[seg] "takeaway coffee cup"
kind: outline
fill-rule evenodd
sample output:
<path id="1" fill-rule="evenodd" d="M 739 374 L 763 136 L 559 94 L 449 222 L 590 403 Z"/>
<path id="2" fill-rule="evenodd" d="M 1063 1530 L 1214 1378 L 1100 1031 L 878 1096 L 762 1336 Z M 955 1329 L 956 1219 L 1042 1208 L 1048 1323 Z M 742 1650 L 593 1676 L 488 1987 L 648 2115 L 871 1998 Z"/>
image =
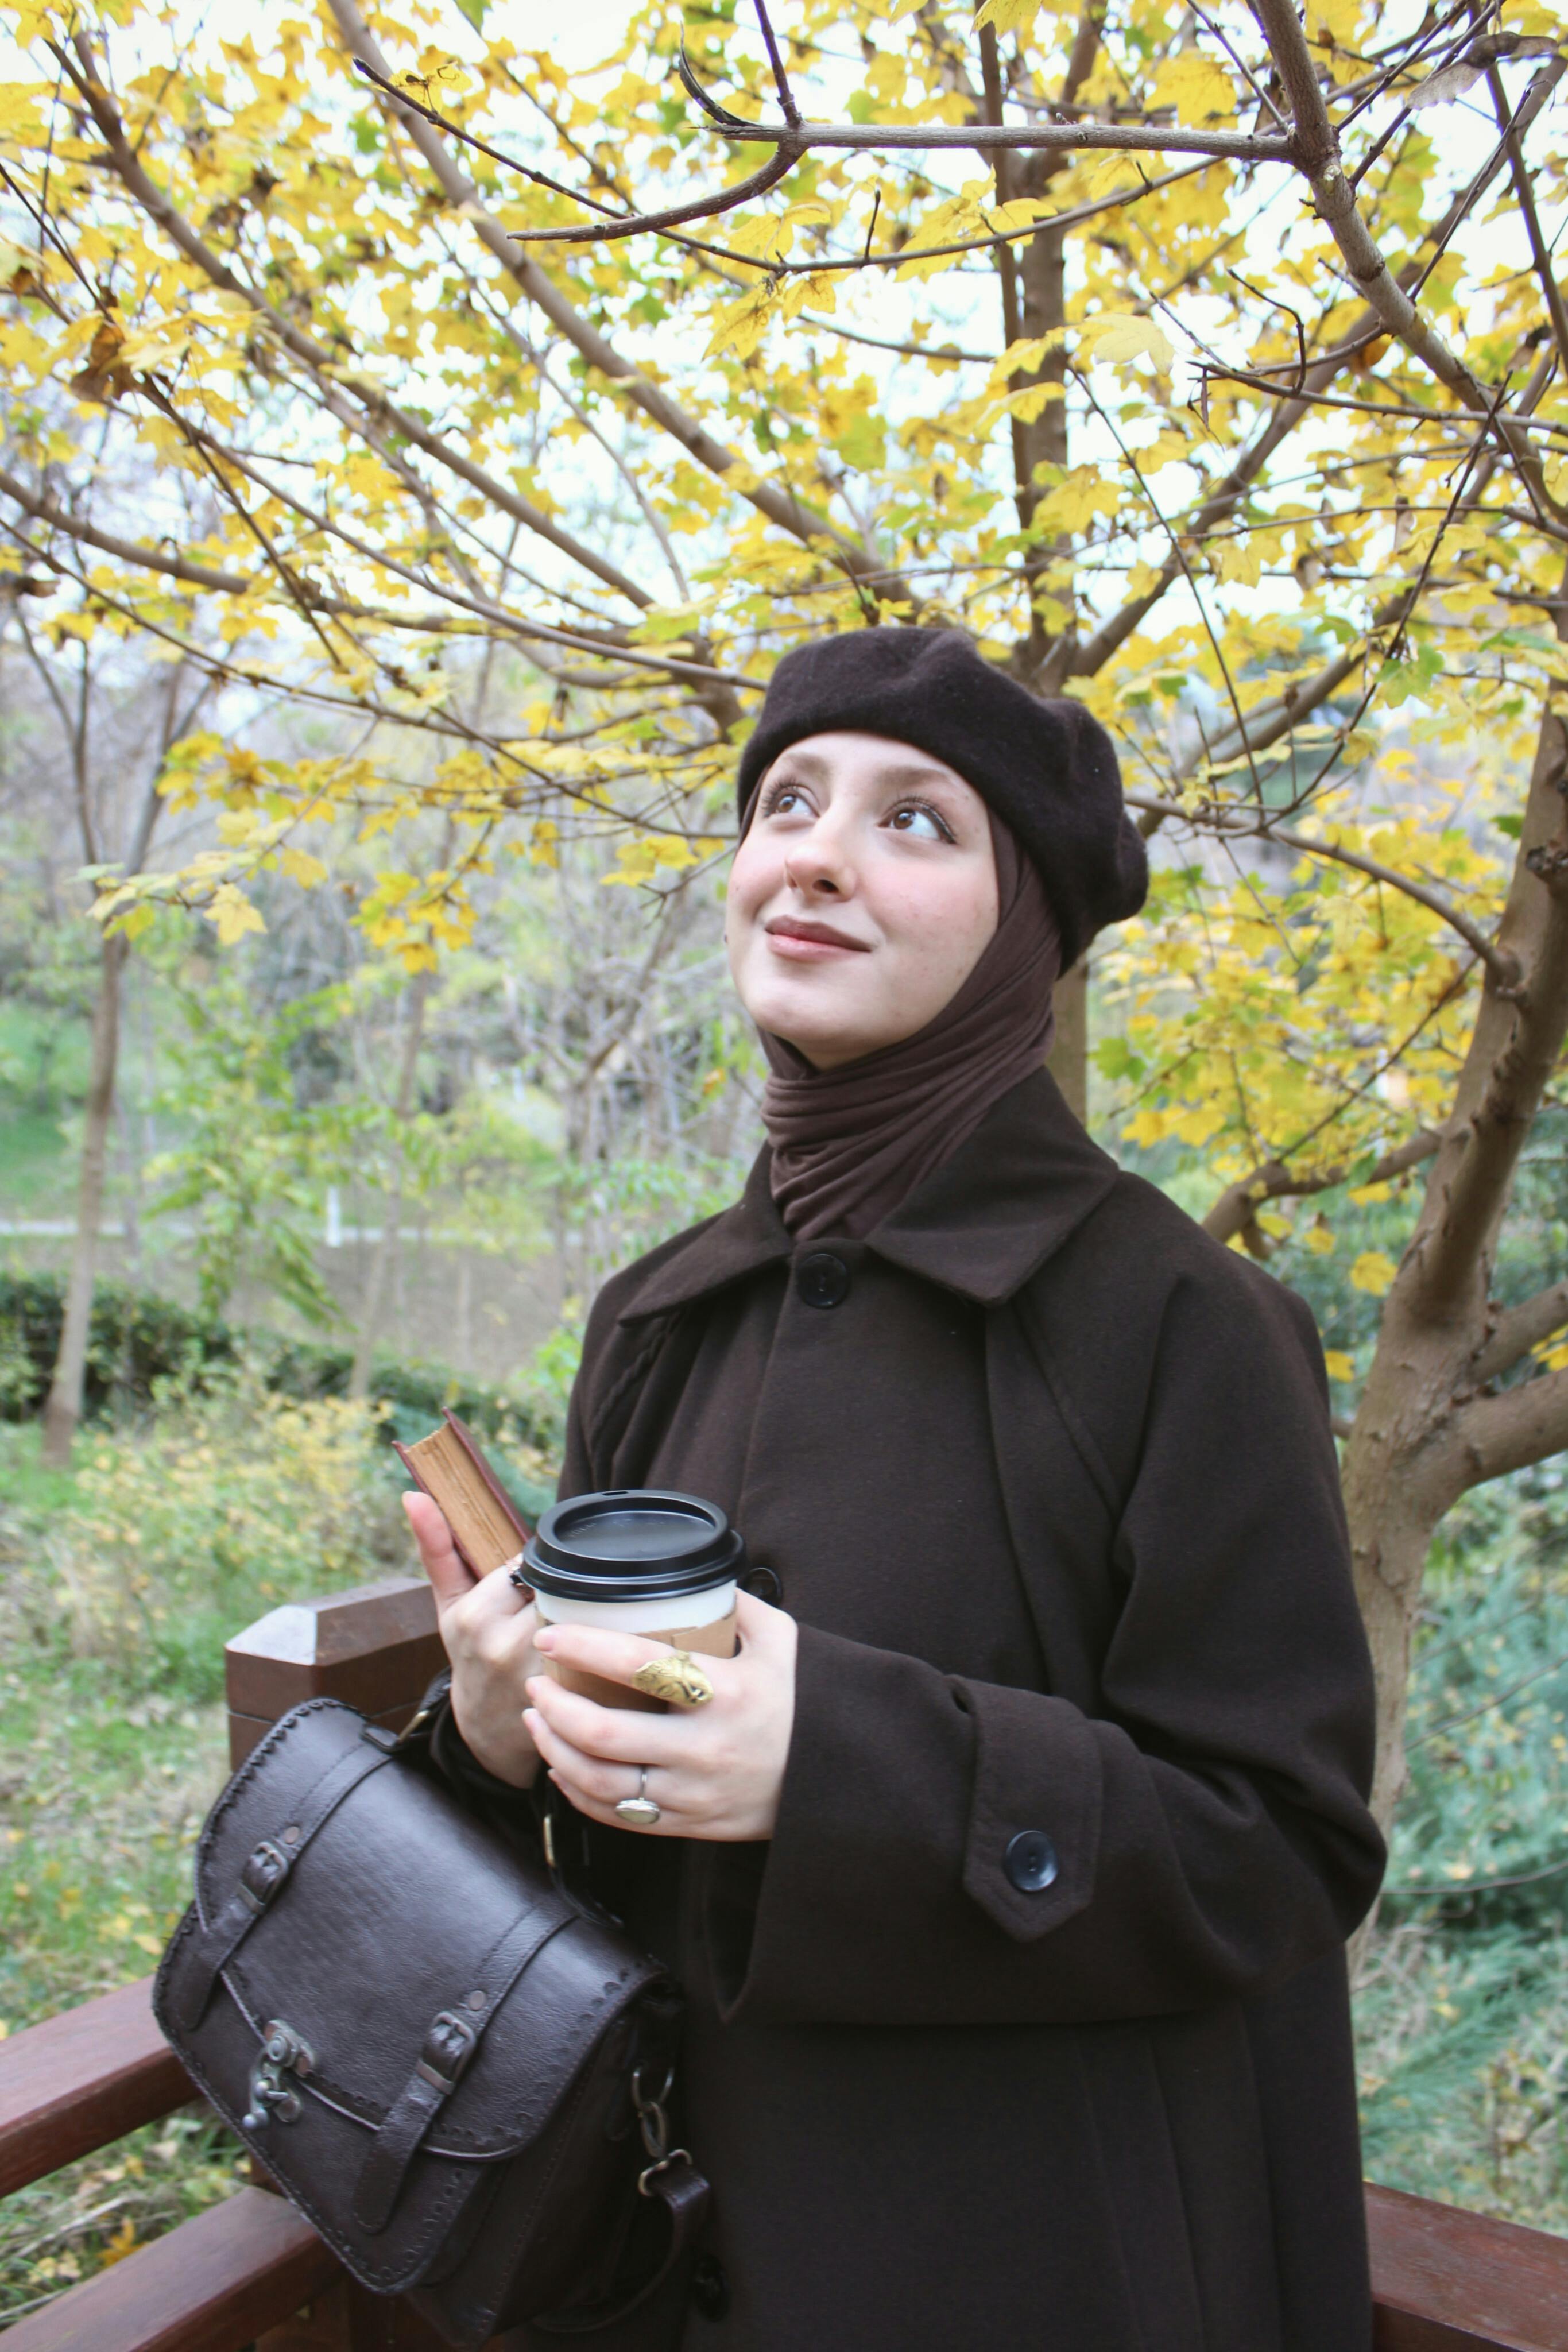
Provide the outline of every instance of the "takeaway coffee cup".
<path id="1" fill-rule="evenodd" d="M 697 1497 L 675 1491 L 630 1488 L 587 1494 L 553 1506 L 542 1517 L 523 1554 L 523 1570 L 545 1622 L 579 1624 L 633 1633 L 690 1652 L 728 1657 L 736 1651 L 736 1594 L 746 1564 L 744 1542 L 720 1508 Z M 607 1705 L 663 1712 L 663 1703 L 621 1685 L 549 1662 L 561 1685 Z"/>

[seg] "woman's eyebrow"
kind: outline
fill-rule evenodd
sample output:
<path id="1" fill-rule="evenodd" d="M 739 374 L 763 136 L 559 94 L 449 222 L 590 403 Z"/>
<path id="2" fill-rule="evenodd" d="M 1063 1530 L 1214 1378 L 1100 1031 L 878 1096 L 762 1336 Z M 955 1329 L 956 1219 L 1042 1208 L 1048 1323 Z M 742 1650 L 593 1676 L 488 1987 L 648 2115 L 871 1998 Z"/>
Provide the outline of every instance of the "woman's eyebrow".
<path id="1" fill-rule="evenodd" d="M 886 789 L 902 790 L 936 785 L 949 785 L 962 781 L 946 769 L 925 764 L 910 764 L 887 768 L 878 771 L 877 784 Z"/>

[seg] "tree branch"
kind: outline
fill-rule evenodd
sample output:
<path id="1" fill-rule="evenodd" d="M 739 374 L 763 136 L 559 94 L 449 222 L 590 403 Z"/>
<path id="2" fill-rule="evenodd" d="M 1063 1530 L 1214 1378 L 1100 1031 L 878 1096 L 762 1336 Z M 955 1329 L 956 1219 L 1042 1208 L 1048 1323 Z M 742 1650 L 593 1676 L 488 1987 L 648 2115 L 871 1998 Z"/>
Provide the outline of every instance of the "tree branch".
<path id="1" fill-rule="evenodd" d="M 113 97 L 99 79 L 85 36 L 76 36 L 77 58 L 62 47 L 49 44 L 90 112 L 105 142 L 110 163 L 129 193 L 187 257 L 223 290 L 243 301 L 267 327 L 281 347 L 312 372 L 326 389 L 346 390 L 374 417 L 382 420 L 506 513 L 642 610 L 655 601 L 638 585 L 504 482 L 471 461 L 412 414 L 394 404 L 377 384 L 344 367 L 342 356 L 297 327 L 254 287 L 239 278 L 178 211 L 147 173 L 125 133 Z"/>
<path id="2" fill-rule="evenodd" d="M 1214 807 L 1193 810 L 1170 800 L 1129 791 L 1124 795 L 1129 804 L 1165 819 L 1176 817 L 1197 830 L 1207 830 L 1228 838 L 1247 838 L 1274 842 L 1303 856 L 1326 859 L 1354 869 L 1423 906 L 1453 929 L 1488 968 L 1499 993 L 1511 996 L 1518 990 L 1521 971 L 1517 958 L 1486 934 L 1437 889 L 1347 846 L 1304 835 L 1250 813 Z"/>
<path id="3" fill-rule="evenodd" d="M 588 363 L 642 409 L 651 421 L 707 470 L 722 478 L 739 466 L 739 459 L 664 391 L 643 375 L 600 333 L 513 239 L 484 203 L 476 188 L 452 159 L 434 128 L 415 118 L 407 131 L 453 207 L 462 212 L 528 300 L 536 305 Z M 918 599 L 862 546 L 775 484 L 759 482 L 739 492 L 767 518 L 808 546 L 837 558 L 854 578 L 875 578 L 893 600 L 916 606 Z M 387 62 L 353 0 L 329 0 L 349 56 L 370 62 L 382 79 L 389 79 Z"/>
<path id="4" fill-rule="evenodd" d="M 1351 1172 L 1351 1163 L 1342 1162 L 1326 1169 L 1294 1171 L 1279 1160 L 1270 1160 L 1226 1188 L 1202 1221 L 1204 1230 L 1223 1243 L 1243 1234 L 1253 1222 L 1257 1209 L 1270 1200 L 1311 1197 L 1345 1182 Z M 1366 1185 L 1388 1181 L 1436 1153 L 1441 1138 L 1436 1131 L 1422 1130 L 1380 1158 L 1360 1181 Z"/>
<path id="5" fill-rule="evenodd" d="M 1568 1326 L 1568 1277 L 1522 1302 L 1500 1312 L 1487 1342 L 1474 1363 L 1474 1378 L 1481 1385 L 1507 1372 L 1536 1346 Z"/>
<path id="6" fill-rule="evenodd" d="M 642 650 L 625 643 L 622 632 L 574 632 L 510 614 L 492 600 L 466 596 L 452 588 L 436 591 L 383 550 L 374 548 L 257 476 L 270 496 L 294 509 L 356 551 L 429 593 L 440 593 L 451 610 L 405 614 L 328 593 L 296 575 L 299 597 L 314 614 L 339 620 L 365 622 L 420 635 L 449 635 L 469 614 L 502 634 L 605 659 L 704 687 L 716 684 L 750 692 L 761 692 L 761 682 L 701 663 Z M 26 512 L 79 544 L 90 546 L 134 567 L 154 571 L 214 592 L 240 595 L 251 593 L 261 576 L 222 572 L 166 554 L 162 550 L 116 537 L 74 517 L 47 494 L 31 492 L 6 471 L 0 469 L 0 490 Z"/>
<path id="7" fill-rule="evenodd" d="M 1291 154 L 1312 187 L 1317 211 L 1333 236 L 1352 278 L 1385 327 L 1450 391 L 1469 407 L 1490 414 L 1496 401 L 1427 320 L 1386 264 L 1360 212 L 1355 194 L 1341 165 L 1337 140 L 1293 0 L 1255 0 L 1255 11 L 1291 105 L 1294 125 Z M 1543 509 L 1561 517 L 1565 511 L 1547 489 L 1538 454 L 1504 412 L 1497 416 L 1494 429 L 1533 498 Z M 1565 61 L 1555 58 L 1545 71 L 1560 79 Z"/>
<path id="8" fill-rule="evenodd" d="M 1454 1110 L 1401 1276 L 1407 1311 L 1422 1321 L 1446 1323 L 1468 1301 L 1480 1324 L 1490 1286 L 1490 1260 L 1521 1150 L 1568 1034 L 1568 730 L 1549 704 L 1541 727 L 1514 868 L 1496 945 L 1518 964 L 1524 978 L 1515 992 L 1485 990 L 1457 1090 Z M 1558 635 L 1564 635 L 1565 614 L 1558 613 Z"/>
<path id="9" fill-rule="evenodd" d="M 1531 179 L 1525 164 L 1519 132 L 1509 108 L 1506 92 L 1496 66 L 1488 69 L 1487 79 L 1509 163 L 1511 179 L 1525 225 L 1536 273 L 1541 285 L 1560 359 L 1568 367 L 1568 313 L 1552 266 L 1551 253 L 1541 227 Z"/>
<path id="10" fill-rule="evenodd" d="M 1449 1432 L 1464 1468 L 1463 1487 L 1470 1487 L 1542 1460 L 1568 1447 L 1568 1369 L 1535 1376 L 1494 1396 L 1476 1398 L 1455 1412 Z"/>
<path id="11" fill-rule="evenodd" d="M 1313 362 L 1302 384 L 1291 394 L 1270 394 L 1281 403 L 1222 481 L 1182 526 L 1186 536 L 1200 537 L 1231 516 L 1269 460 L 1311 411 L 1314 402 L 1373 332 L 1384 331 L 1380 313 L 1369 305 L 1349 327 L 1340 343 Z M 1047 690 L 1055 690 L 1071 677 L 1096 676 L 1183 574 L 1175 557 L 1165 556 L 1155 583 L 1140 595 L 1130 599 L 1082 644 L 1062 638 L 1049 667 Z M 1500 141 L 1486 163 L 1449 206 L 1428 241 L 1439 252 L 1503 166 L 1507 153 Z M 1563 67 L 1554 65 L 1534 77 L 1514 117 L 1515 135 L 1521 138 L 1545 107 Z M 1424 266 L 1417 257 L 1403 266 L 1397 279 L 1401 288 L 1417 283 Z M 1483 397 L 1477 415 L 1485 416 L 1490 408 Z"/>
<path id="12" fill-rule="evenodd" d="M 0 491 L 23 511 L 78 541 L 138 568 L 156 572 L 194 586 L 221 593 L 245 595 L 256 584 L 253 576 L 224 571 L 168 553 L 160 548 L 118 538 L 72 515 L 47 492 L 33 492 L 9 472 L 0 468 Z"/>
<path id="13" fill-rule="evenodd" d="M 691 221 L 718 216 L 761 194 L 783 179 L 800 159 L 800 150 L 786 140 L 764 166 L 746 179 L 721 191 L 654 214 L 615 216 L 598 205 L 590 207 L 604 216 L 591 225 L 514 233 L 517 244 L 612 241 L 637 234 L 664 231 Z M 485 142 L 473 139 L 464 127 L 405 90 L 357 55 L 352 61 L 361 74 L 408 115 L 416 114 L 439 130 L 492 157 L 510 163 Z"/>
<path id="14" fill-rule="evenodd" d="M 929 151 L 967 147 L 1071 154 L 1101 151 L 1179 152 L 1253 163 L 1293 161 L 1291 142 L 1288 135 L 1202 131 L 1171 125 L 1121 124 L 1092 121 L 994 125 L 833 125 L 803 122 L 797 130 L 783 124 L 727 124 L 722 134 L 730 140 L 763 140 L 780 144 L 793 142 L 801 149 Z"/>

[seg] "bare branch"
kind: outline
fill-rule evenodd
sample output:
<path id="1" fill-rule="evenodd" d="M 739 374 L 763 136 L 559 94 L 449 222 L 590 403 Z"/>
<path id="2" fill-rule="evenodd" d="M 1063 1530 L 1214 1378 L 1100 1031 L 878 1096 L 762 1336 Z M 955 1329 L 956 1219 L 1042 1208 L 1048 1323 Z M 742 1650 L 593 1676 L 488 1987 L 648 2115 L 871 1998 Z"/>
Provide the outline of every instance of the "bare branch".
<path id="1" fill-rule="evenodd" d="M 1542 233 L 1535 204 L 1532 185 L 1500 73 L 1495 66 L 1489 68 L 1487 79 L 1500 128 L 1507 150 L 1511 179 L 1523 217 L 1536 274 L 1542 288 L 1558 351 L 1563 364 L 1568 366 L 1568 313 L 1553 271 L 1550 250 Z"/>
<path id="2" fill-rule="evenodd" d="M 0 468 L 0 491 L 23 511 L 78 541 L 138 568 L 156 572 L 194 586 L 226 594 L 246 594 L 255 583 L 252 576 L 224 571 L 168 553 L 163 549 L 125 540 L 102 530 L 68 512 L 48 493 L 33 491 L 7 471 Z"/>
<path id="3" fill-rule="evenodd" d="M 1252 1223 L 1258 1208 L 1271 1200 L 1310 1197 L 1343 1184 L 1352 1173 L 1352 1163 L 1341 1162 L 1325 1169 L 1293 1171 L 1278 1160 L 1267 1162 L 1225 1189 L 1202 1221 L 1205 1231 L 1222 1243 L 1242 1234 Z M 1436 1153 L 1441 1138 L 1435 1130 L 1422 1130 L 1384 1155 L 1358 1181 L 1366 1185 L 1389 1181 Z"/>
<path id="4" fill-rule="evenodd" d="M 709 471 L 722 478 L 740 465 L 737 457 L 687 413 L 664 390 L 641 373 L 584 317 L 533 259 L 522 253 L 444 147 L 433 127 L 415 119 L 408 131 L 450 203 L 462 213 L 523 292 L 598 373 L 637 404 L 653 422 Z M 757 482 L 739 494 L 788 533 L 841 563 L 852 578 L 874 577 L 891 600 L 915 606 L 918 600 L 862 546 L 788 491 L 769 482 Z M 383 79 L 390 79 L 386 62 L 354 0 L 331 0 L 332 12 L 350 57 L 365 58 Z"/>
<path id="5" fill-rule="evenodd" d="M 1090 121 L 992 125 L 836 125 L 804 122 L 795 129 L 781 123 L 726 127 L 725 138 L 796 143 L 801 151 L 828 148 L 887 152 L 972 148 L 1071 154 L 1103 151 L 1181 152 L 1252 163 L 1294 161 L 1291 138 L 1281 134 L 1209 131 L 1171 125 L 1124 124 Z"/>
<path id="6" fill-rule="evenodd" d="M 1568 1447 L 1568 1369 L 1537 1375 L 1494 1396 L 1477 1397 L 1455 1412 L 1449 1433 L 1463 1471 L 1463 1487 L 1470 1487 L 1541 1461 Z"/>
<path id="7" fill-rule="evenodd" d="M 1192 808 L 1172 800 L 1127 791 L 1127 803 L 1164 819 L 1177 819 L 1192 827 L 1228 837 L 1272 841 L 1301 855 L 1342 864 L 1421 904 L 1454 929 L 1488 969 L 1499 994 L 1511 997 L 1518 990 L 1521 972 L 1517 958 L 1491 940 L 1439 890 L 1343 845 L 1301 834 L 1254 812 L 1212 805 Z"/>
<path id="8" fill-rule="evenodd" d="M 517 616 L 489 599 L 468 597 L 449 587 L 436 590 L 383 550 L 372 547 L 257 475 L 267 493 L 390 572 L 442 598 L 454 610 L 403 613 L 333 595 L 294 575 L 299 599 L 314 614 L 339 620 L 366 622 L 420 635 L 445 635 L 463 625 L 462 615 L 470 614 L 505 635 L 586 654 L 699 686 L 719 685 L 760 693 L 761 682 L 706 664 L 636 648 L 625 642 L 625 632 L 607 630 L 596 636 Z M 134 567 L 154 571 L 218 593 L 245 595 L 256 588 L 258 576 L 222 572 L 168 555 L 162 549 L 118 538 L 79 520 L 45 493 L 31 492 L 6 471 L 0 470 L 0 490 L 26 512 L 80 544 L 92 547 Z"/>
<path id="9" fill-rule="evenodd" d="M 1338 345 L 1314 361 L 1300 394 L 1281 396 L 1273 386 L 1258 385 L 1281 403 L 1218 487 L 1183 525 L 1186 535 L 1199 537 L 1231 517 L 1274 453 L 1295 429 L 1347 361 L 1363 346 L 1371 332 L 1384 332 L 1384 321 L 1371 306 L 1357 317 Z M 1092 636 L 1079 644 L 1065 635 L 1058 645 L 1045 677 L 1046 690 L 1054 690 L 1072 676 L 1096 676 L 1183 574 L 1173 555 L 1166 555 L 1155 584 L 1113 613 Z M 1501 169 L 1507 155 L 1500 141 L 1487 162 L 1451 204 L 1433 232 L 1432 245 L 1440 251 Z M 1515 135 L 1521 138 L 1546 105 L 1559 75 L 1554 68 L 1535 75 L 1515 116 Z M 1418 282 L 1422 263 L 1413 259 L 1399 271 L 1398 283 L 1405 288 Z M 1475 421 L 1489 413 L 1484 399 Z"/>
<path id="10" fill-rule="evenodd" d="M 1535 1347 L 1568 1326 L 1568 1277 L 1517 1305 L 1500 1311 L 1484 1347 L 1474 1364 L 1474 1376 L 1479 1384 L 1488 1382 L 1508 1371 Z"/>
<path id="11" fill-rule="evenodd" d="M 643 233 L 663 231 L 693 221 L 716 217 L 767 192 L 785 177 L 799 161 L 801 151 L 786 142 L 759 171 L 728 188 L 656 213 L 619 217 L 596 205 L 590 207 L 604 216 L 591 226 L 512 232 L 518 244 L 606 242 Z M 517 171 L 528 169 L 470 134 L 463 125 L 413 95 L 357 55 L 352 61 L 358 71 L 392 100 L 408 121 L 415 114 L 451 137 Z"/>
<path id="12" fill-rule="evenodd" d="M 1468 406 L 1486 414 L 1494 406 L 1485 388 L 1424 317 L 1385 262 L 1363 217 L 1339 158 L 1338 143 L 1293 0 L 1256 0 L 1256 11 L 1292 109 L 1295 126 L 1291 154 L 1311 184 L 1317 211 L 1333 236 L 1353 280 L 1386 327 L 1450 391 Z M 1498 415 L 1495 429 L 1534 500 L 1559 517 L 1564 512 L 1547 488 L 1537 453 L 1505 412 Z M 1544 72 L 1560 79 L 1565 60 L 1553 59 Z"/>
<path id="13" fill-rule="evenodd" d="M 183 217 L 146 172 L 127 137 L 112 96 L 99 79 L 85 37 L 76 37 L 77 58 L 62 48 L 54 49 L 103 136 L 110 163 L 130 194 L 214 284 L 243 301 L 291 356 L 309 368 L 325 388 L 348 393 L 374 418 L 383 421 L 517 521 L 643 610 L 654 601 L 647 593 L 504 482 L 470 460 L 413 415 L 395 404 L 376 383 L 344 368 L 341 355 L 302 331 L 232 269 Z"/>

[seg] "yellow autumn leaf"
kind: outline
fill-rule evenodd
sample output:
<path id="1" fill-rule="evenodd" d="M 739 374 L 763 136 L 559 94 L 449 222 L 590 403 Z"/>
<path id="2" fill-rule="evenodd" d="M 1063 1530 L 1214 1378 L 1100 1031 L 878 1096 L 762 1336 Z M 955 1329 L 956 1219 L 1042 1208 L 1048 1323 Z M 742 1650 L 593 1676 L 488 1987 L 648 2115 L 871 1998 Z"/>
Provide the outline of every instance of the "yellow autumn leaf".
<path id="1" fill-rule="evenodd" d="M 1354 1378 L 1354 1367 L 1353 1360 L 1349 1354 L 1342 1350 L 1327 1349 L 1324 1353 L 1324 1362 L 1328 1376 L 1333 1381 L 1348 1382 Z"/>
<path id="2" fill-rule="evenodd" d="M 1124 314 L 1102 313 L 1082 324 L 1078 337 L 1078 354 L 1081 360 L 1127 362 L 1145 355 L 1151 358 L 1161 373 L 1169 371 L 1175 357 L 1174 347 L 1163 331 L 1150 320 Z"/>
<path id="3" fill-rule="evenodd" d="M 1195 49 L 1166 59 L 1160 67 L 1154 88 L 1153 103 L 1155 108 L 1174 107 L 1180 124 L 1197 127 L 1232 117 L 1236 108 L 1235 89 L 1224 69 Z"/>
<path id="4" fill-rule="evenodd" d="M 220 944 L 226 946 L 233 945 L 248 933 L 266 931 L 266 923 L 258 911 L 234 882 L 219 885 L 204 911 L 207 919 L 214 925 Z"/>
<path id="5" fill-rule="evenodd" d="M 290 845 L 279 852 L 279 864 L 282 871 L 303 888 L 315 888 L 327 879 L 329 869 L 323 862 L 310 854 Z"/>
<path id="6" fill-rule="evenodd" d="M 1261 562 L 1256 548 L 1250 539 L 1234 539 L 1221 542 L 1215 556 L 1215 571 L 1222 583 L 1256 586 L 1261 576 Z"/>
<path id="7" fill-rule="evenodd" d="M 1039 12 L 1040 0 L 983 0 L 975 20 L 977 27 L 993 26 L 999 36 L 1016 34 L 1027 37 Z"/>
<path id="8" fill-rule="evenodd" d="M 727 352 L 743 361 L 753 354 L 762 341 L 779 299 L 775 290 L 766 280 L 735 302 L 721 308 L 716 315 L 706 356 L 715 358 Z"/>
<path id="9" fill-rule="evenodd" d="M 1354 1287 L 1374 1296 L 1382 1296 L 1388 1290 L 1396 1278 L 1397 1268 L 1392 1260 L 1383 1252 L 1368 1251 L 1361 1254 L 1353 1265 L 1349 1278 Z"/>

